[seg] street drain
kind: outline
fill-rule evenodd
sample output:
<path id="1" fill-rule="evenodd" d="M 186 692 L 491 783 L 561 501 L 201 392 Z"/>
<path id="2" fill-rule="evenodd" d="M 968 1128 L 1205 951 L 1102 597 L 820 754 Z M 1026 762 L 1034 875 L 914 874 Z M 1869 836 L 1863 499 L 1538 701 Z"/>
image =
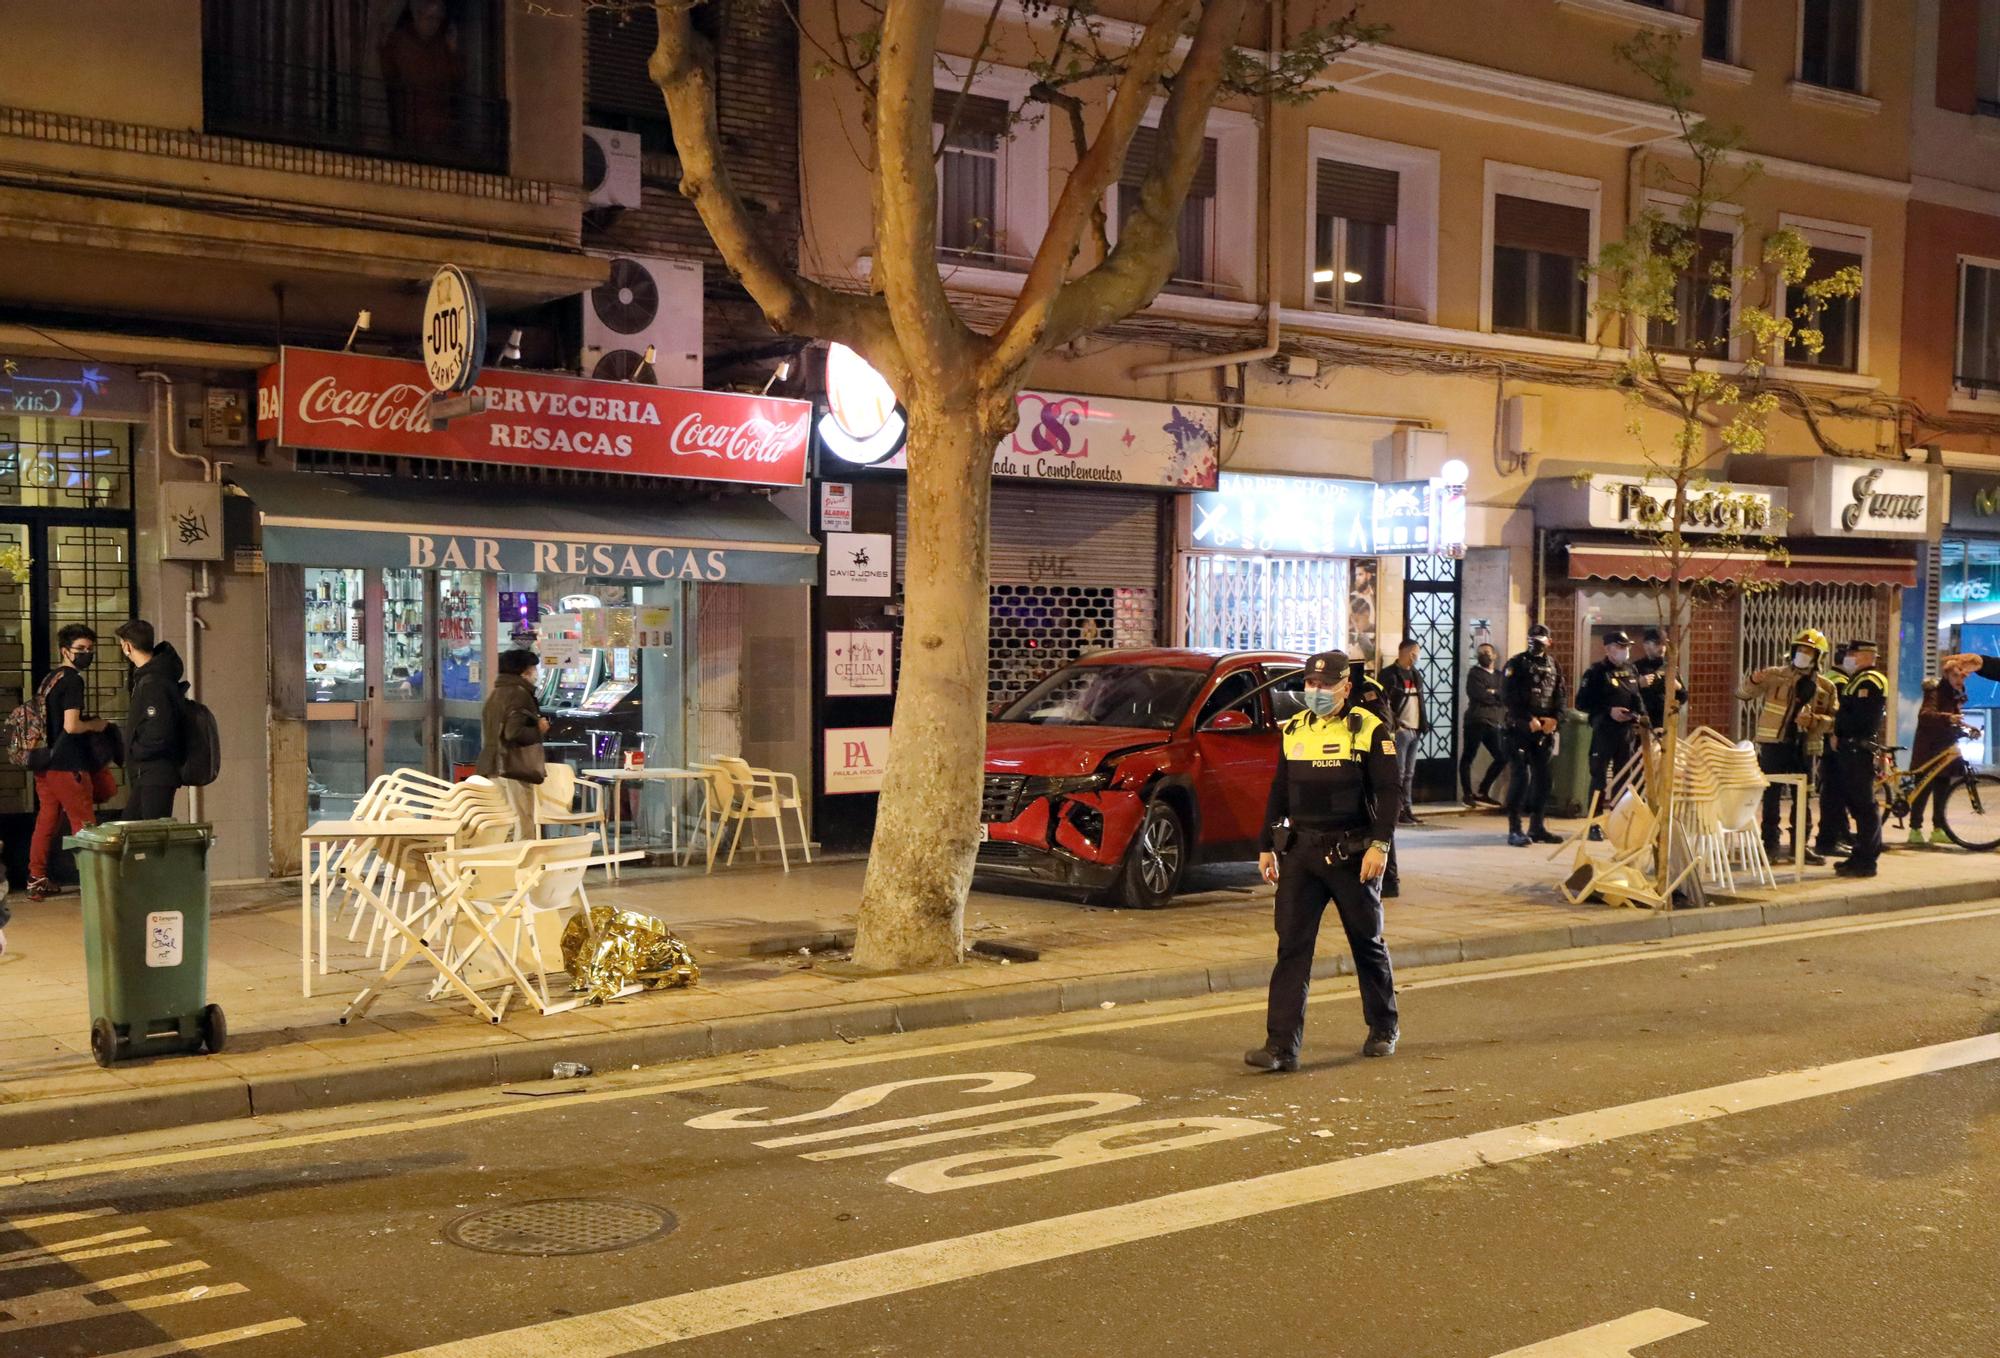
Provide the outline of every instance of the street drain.
<path id="1" fill-rule="evenodd" d="M 472 1212 L 449 1223 L 444 1232 L 446 1240 L 471 1250 L 504 1255 L 540 1257 L 587 1254 L 628 1248 L 667 1235 L 679 1224 L 672 1213 L 646 1204 L 620 1199 L 555 1199 L 530 1201 Z"/>

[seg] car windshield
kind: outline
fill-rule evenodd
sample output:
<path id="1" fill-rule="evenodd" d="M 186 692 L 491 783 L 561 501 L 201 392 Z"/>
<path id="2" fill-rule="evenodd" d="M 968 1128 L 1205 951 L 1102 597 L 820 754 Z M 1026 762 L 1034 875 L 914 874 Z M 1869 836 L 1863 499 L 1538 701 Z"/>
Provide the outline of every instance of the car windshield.
<path id="1" fill-rule="evenodd" d="M 1166 730 L 1176 726 L 1205 677 L 1201 670 L 1136 664 L 1095 664 L 1069 667 L 1054 674 L 1004 712 L 999 720 L 1045 725 L 1110 726 Z"/>

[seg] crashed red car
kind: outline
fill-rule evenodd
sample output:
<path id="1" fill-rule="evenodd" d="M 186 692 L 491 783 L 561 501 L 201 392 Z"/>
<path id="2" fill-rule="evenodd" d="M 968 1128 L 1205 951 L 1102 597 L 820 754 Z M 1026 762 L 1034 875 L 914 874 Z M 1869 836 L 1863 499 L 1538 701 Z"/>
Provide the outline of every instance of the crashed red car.
<path id="1" fill-rule="evenodd" d="M 1287 653 L 1148 649 L 1105 652 L 1081 659 L 1049 677 L 989 723 L 978 872 L 1110 895 L 1123 904 L 1147 908 L 1167 903 L 1190 865 L 1255 859 L 1265 803 L 1279 752 L 1278 724 L 1298 710 L 1301 657 Z"/>

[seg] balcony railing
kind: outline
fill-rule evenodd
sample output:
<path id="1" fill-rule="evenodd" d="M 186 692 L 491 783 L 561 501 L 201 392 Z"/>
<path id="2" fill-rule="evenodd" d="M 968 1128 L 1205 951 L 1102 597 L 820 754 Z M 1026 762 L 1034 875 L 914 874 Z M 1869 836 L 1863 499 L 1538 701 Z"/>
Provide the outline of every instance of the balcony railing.
<path id="1" fill-rule="evenodd" d="M 248 61 L 211 50 L 205 62 L 204 97 L 206 132 L 476 171 L 505 173 L 508 162 L 509 108 L 506 100 L 453 91 L 437 91 L 395 85 L 388 81 L 313 67 Z"/>

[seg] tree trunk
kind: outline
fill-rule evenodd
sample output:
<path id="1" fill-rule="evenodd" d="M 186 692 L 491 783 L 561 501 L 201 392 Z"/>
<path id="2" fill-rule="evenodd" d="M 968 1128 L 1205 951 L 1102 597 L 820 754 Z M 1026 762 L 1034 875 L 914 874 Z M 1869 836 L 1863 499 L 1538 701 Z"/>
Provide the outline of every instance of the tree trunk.
<path id="1" fill-rule="evenodd" d="M 941 399 L 918 391 L 909 402 L 908 534 L 903 644 L 887 774 L 880 801 L 859 916 L 855 962 L 873 970 L 908 970 L 955 964 L 963 958 L 963 907 L 976 857 L 988 703 L 988 526 L 993 439 L 966 379 Z"/>

